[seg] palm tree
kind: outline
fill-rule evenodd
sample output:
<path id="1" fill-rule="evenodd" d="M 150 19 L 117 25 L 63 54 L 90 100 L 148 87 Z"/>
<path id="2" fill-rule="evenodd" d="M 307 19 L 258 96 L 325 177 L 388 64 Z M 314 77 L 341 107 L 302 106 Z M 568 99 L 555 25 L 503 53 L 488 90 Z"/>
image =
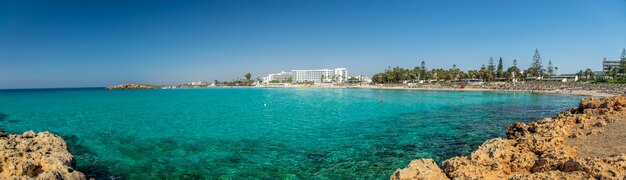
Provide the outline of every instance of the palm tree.
<path id="1" fill-rule="evenodd" d="M 554 71 L 555 75 L 559 76 L 558 75 L 558 67 L 554 67 L 554 69 L 555 73 Z"/>
<path id="2" fill-rule="evenodd" d="M 610 69 L 610 73 L 613 79 L 617 76 L 619 69 L 615 67 L 613 67 Z"/>
<path id="3" fill-rule="evenodd" d="M 594 77 L 593 78 L 594 74 L 593 71 L 591 69 L 587 68 L 584 73 L 585 73 L 586 79 L 593 79 Z"/>

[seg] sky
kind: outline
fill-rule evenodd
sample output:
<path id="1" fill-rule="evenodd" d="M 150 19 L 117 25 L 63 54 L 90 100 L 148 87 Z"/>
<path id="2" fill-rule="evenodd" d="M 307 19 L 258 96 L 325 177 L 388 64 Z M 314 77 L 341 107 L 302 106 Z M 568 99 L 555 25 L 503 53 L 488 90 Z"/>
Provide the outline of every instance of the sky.
<path id="1" fill-rule="evenodd" d="M 599 72 L 603 58 L 618 59 L 622 49 L 626 47 L 626 0 L 505 0 L 474 0 L 470 1 L 434 0 L 258 0 L 177 1 L 143 0 L 124 1 L 118 0 L 47 0 L 1 0 L 0 5 L 0 88 L 98 87 L 127 83 L 170 84 L 195 81 L 234 80 L 249 72 L 255 77 L 293 69 L 348 68 L 349 75 L 372 75 L 391 66 L 412 68 L 425 61 L 428 68 L 450 68 L 454 63 L 463 70 L 478 69 L 491 58 L 503 58 L 505 67 L 511 66 L 513 59 L 517 59 L 520 67 L 525 70 L 530 63 L 535 49 L 539 49 L 545 66 L 550 59 L 561 73 L 573 73 L 588 67 Z"/>

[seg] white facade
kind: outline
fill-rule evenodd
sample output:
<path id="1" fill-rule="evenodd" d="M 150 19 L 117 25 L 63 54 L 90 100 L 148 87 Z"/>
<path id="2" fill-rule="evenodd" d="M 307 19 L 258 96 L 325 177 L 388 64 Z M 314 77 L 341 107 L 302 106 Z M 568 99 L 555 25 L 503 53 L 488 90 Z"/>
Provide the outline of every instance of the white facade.
<path id="1" fill-rule="evenodd" d="M 197 81 L 198 82 L 194 82 L 190 83 L 190 85 L 195 86 L 205 86 L 209 84 L 207 82 Z"/>
<path id="2" fill-rule="evenodd" d="M 370 83 L 373 81 L 368 77 L 363 75 L 359 75 L 357 76 L 353 76 L 348 78 L 349 80 L 347 81 L 355 82 L 354 81 L 355 78 L 356 80 L 356 82 L 366 83 Z M 352 81 L 349 79 L 354 79 Z"/>
<path id="3" fill-rule="evenodd" d="M 335 71 L 335 79 L 337 83 L 344 83 L 346 82 L 348 77 L 348 73 L 346 68 L 336 68 Z"/>
<path id="4" fill-rule="evenodd" d="M 603 72 L 608 75 L 609 74 L 611 74 L 611 71 L 614 69 L 618 69 L 616 75 L 617 76 L 623 76 L 623 74 L 621 72 L 621 62 L 618 60 L 609 60 L 605 57 L 603 60 Z"/>
<path id="5" fill-rule="evenodd" d="M 312 82 L 316 83 L 325 82 L 332 82 L 343 83 L 347 81 L 348 73 L 346 68 L 337 68 L 333 69 L 329 69 L 307 70 L 292 70 L 292 74 L 293 82 Z"/>
<path id="6" fill-rule="evenodd" d="M 281 73 L 271 74 L 270 73 L 266 79 L 267 82 L 274 81 L 284 82 L 290 80 L 292 77 L 292 73 L 290 72 L 286 72 L 282 71 Z"/>

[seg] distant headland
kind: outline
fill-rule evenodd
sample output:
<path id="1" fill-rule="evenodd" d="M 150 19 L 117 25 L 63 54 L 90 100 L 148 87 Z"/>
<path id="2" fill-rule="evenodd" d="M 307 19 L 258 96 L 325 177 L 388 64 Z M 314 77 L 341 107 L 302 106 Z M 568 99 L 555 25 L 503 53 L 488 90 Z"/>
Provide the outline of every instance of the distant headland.
<path id="1" fill-rule="evenodd" d="M 144 84 L 120 84 L 122 85 L 109 86 L 105 88 L 108 90 L 114 90 L 131 89 L 158 89 L 162 88 L 160 86 Z"/>

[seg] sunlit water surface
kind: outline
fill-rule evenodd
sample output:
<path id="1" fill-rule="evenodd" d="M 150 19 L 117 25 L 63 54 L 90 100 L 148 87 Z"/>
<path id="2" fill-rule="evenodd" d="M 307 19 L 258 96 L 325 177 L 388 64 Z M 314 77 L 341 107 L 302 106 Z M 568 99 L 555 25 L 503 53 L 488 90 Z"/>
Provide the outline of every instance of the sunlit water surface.
<path id="1" fill-rule="evenodd" d="M 16 134 L 29 130 L 54 132 L 64 137 L 76 159 L 78 168 L 89 176 L 99 178 L 119 177 L 127 179 L 218 179 L 274 179 L 278 178 L 303 179 L 344 179 L 348 178 L 387 179 L 395 169 L 404 167 L 412 160 L 418 158 L 432 158 L 439 162 L 452 156 L 466 155 L 487 139 L 504 136 L 504 127 L 518 121 L 527 122 L 556 114 L 560 111 L 573 107 L 580 101 L 581 96 L 545 95 L 526 93 L 427 91 L 402 90 L 340 89 L 278 89 L 234 88 L 107 91 L 99 88 L 91 89 L 0 90 L 0 128 Z"/>

